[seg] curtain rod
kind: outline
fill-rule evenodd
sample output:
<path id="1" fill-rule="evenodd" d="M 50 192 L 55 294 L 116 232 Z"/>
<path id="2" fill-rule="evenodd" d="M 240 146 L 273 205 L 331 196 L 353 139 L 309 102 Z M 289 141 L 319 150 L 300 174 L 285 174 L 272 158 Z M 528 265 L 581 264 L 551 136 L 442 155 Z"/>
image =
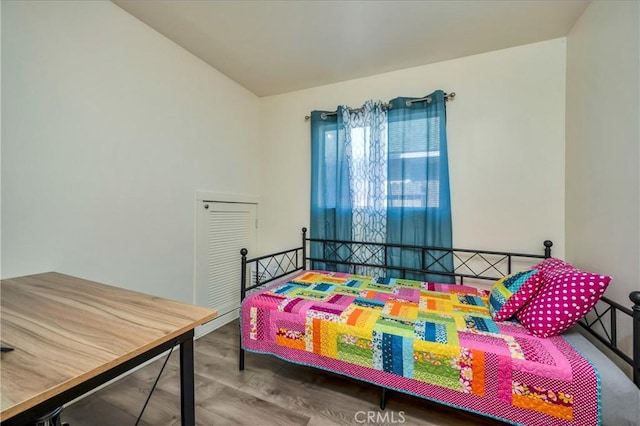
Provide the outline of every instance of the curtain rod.
<path id="1" fill-rule="evenodd" d="M 431 97 L 426 97 L 412 100 L 406 100 L 407 107 L 414 103 L 419 102 L 425 102 L 429 103 L 432 101 Z M 453 100 L 456 95 L 455 91 L 450 93 L 445 93 L 444 95 L 445 101 Z M 322 113 L 321 116 L 324 120 L 328 115 L 337 115 L 337 111 L 332 112 Z M 385 108 L 391 108 L 391 103 L 385 103 L 381 105 Z M 356 108 L 354 109 L 350 108 L 350 110 L 355 111 L 363 110 L 361 108 Z M 311 117 L 308 115 L 304 117 L 305 121 L 308 121 Z"/>

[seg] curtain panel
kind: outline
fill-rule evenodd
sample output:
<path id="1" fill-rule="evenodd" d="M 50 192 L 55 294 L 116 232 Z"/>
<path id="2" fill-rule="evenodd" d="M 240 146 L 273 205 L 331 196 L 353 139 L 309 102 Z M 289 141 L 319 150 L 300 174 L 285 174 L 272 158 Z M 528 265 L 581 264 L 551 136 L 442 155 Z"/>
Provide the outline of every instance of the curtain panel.
<path id="1" fill-rule="evenodd" d="M 446 109 L 444 93 L 439 90 L 428 96 L 432 101 L 415 101 L 420 98 L 395 98 L 386 106 L 379 102 L 367 101 L 362 108 L 354 110 L 341 105 L 332 116 L 322 111 L 313 111 L 311 115 L 312 159 L 310 238 L 346 240 L 451 248 L 452 234 L 446 127 Z M 384 251 L 368 254 L 372 263 L 386 255 L 390 265 L 403 265 L 418 269 L 426 268 L 437 271 L 453 272 L 453 259 L 449 252 L 438 250 L 427 251 L 388 248 Z M 310 255 L 314 257 L 344 258 L 350 256 L 347 248 L 329 245 L 324 254 L 318 245 L 312 245 Z M 449 277 L 440 275 L 407 274 L 407 278 L 443 282 L 453 282 Z M 348 269 L 329 264 L 314 264 L 313 268 L 344 271 Z M 377 275 L 379 271 L 366 269 L 356 272 Z M 388 271 L 388 276 L 399 276 L 400 272 Z"/>
<path id="2" fill-rule="evenodd" d="M 315 111 L 311 113 L 312 158 L 311 179 L 311 205 L 310 238 L 316 238 L 338 240 L 351 240 L 352 217 L 351 196 L 343 123 L 342 107 L 338 107 L 337 114 L 325 115 L 326 111 Z M 310 248 L 310 256 L 314 258 L 335 259 L 348 257 L 348 252 L 334 244 L 328 244 L 323 247 L 318 244 L 312 244 Z M 314 262 L 313 269 L 348 272 L 349 268 L 343 265 L 328 264 L 323 262 Z"/>

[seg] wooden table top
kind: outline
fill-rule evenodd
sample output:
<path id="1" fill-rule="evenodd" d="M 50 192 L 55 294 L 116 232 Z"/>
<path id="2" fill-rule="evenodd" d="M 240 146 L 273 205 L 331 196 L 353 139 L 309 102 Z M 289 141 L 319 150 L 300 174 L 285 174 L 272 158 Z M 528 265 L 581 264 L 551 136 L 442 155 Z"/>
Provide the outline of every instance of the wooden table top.
<path id="1" fill-rule="evenodd" d="M 0 337 L 2 344 L 14 347 L 14 351 L 2 353 L 0 360 L 0 391 L 1 407 L 0 420 L 5 420 L 103 372 L 215 318 L 217 313 L 209 309 L 93 282 L 59 273 L 51 272 L 3 280 L 0 284 Z"/>

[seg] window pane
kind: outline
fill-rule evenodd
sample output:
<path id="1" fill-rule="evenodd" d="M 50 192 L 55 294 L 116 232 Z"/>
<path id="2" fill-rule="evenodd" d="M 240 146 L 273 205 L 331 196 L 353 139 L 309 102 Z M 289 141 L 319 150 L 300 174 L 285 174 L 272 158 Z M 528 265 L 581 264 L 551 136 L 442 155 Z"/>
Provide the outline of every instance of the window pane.
<path id="1" fill-rule="evenodd" d="M 440 122 L 439 118 L 418 117 L 410 121 L 389 125 L 390 138 L 389 151 L 389 205 L 393 207 L 426 208 L 439 208 L 439 167 L 440 163 L 439 140 Z"/>

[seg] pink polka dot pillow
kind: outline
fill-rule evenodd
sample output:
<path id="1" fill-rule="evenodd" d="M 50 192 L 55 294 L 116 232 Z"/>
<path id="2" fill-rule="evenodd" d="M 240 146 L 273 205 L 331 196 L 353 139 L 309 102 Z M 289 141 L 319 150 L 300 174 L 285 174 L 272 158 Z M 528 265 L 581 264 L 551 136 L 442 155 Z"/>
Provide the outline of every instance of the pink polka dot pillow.
<path id="1" fill-rule="evenodd" d="M 517 319 L 532 334 L 539 337 L 547 337 L 556 335 L 561 333 L 573 325 L 588 313 L 602 296 L 610 282 L 611 277 L 581 271 L 568 264 L 564 267 L 548 270 L 543 275 L 543 284 L 539 292 L 533 296 L 523 309 L 516 314 Z"/>
<path id="2" fill-rule="evenodd" d="M 568 267 L 566 266 L 572 267 L 571 265 L 560 259 L 552 257 L 546 259 L 534 266 L 529 269 L 537 270 L 542 273 L 545 273 L 554 269 L 562 267 Z"/>

